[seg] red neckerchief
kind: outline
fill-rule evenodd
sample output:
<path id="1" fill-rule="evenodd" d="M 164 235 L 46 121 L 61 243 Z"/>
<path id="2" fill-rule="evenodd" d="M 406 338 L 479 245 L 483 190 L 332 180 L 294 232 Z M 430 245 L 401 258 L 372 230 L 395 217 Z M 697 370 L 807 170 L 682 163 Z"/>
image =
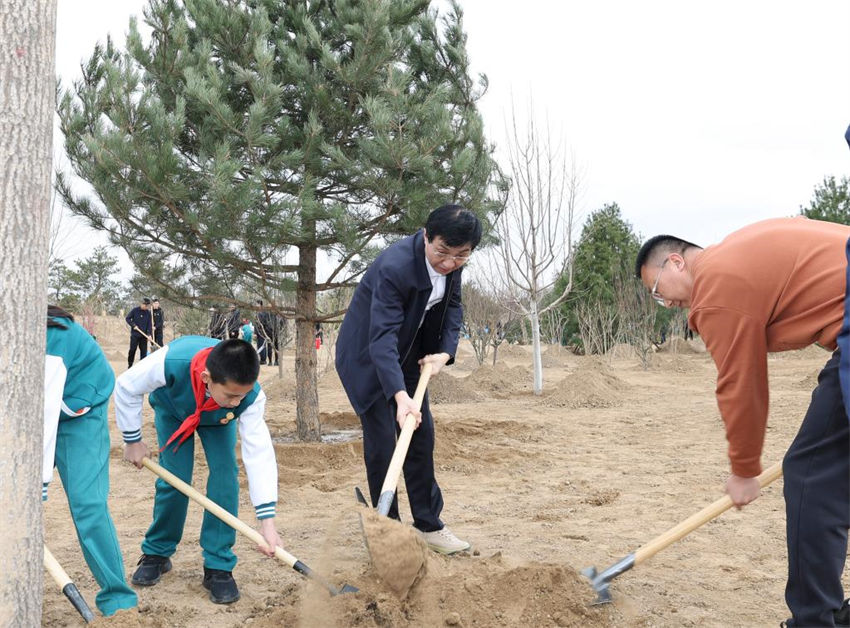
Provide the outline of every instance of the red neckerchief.
<path id="1" fill-rule="evenodd" d="M 174 449 L 175 453 L 180 445 L 193 434 L 199 425 L 202 412 L 219 409 L 220 407 L 211 396 L 206 398 L 206 385 L 200 376 L 206 368 L 207 357 L 214 347 L 208 347 L 195 354 L 190 363 L 190 374 L 192 387 L 196 403 L 196 411 L 187 417 L 160 450 L 161 452 L 176 439 L 181 437 Z"/>

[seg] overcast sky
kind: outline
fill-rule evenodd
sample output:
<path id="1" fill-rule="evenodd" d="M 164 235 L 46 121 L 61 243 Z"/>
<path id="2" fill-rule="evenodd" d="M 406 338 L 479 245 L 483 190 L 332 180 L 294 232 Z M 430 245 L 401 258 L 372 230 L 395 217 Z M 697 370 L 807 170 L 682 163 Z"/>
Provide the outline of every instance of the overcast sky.
<path id="1" fill-rule="evenodd" d="M 644 238 L 665 231 L 705 245 L 716 241 L 732 230 L 760 219 L 794 214 L 811 199 L 813 188 L 827 175 L 850 176 L 850 151 L 843 137 L 850 120 L 850 3 L 845 0 L 784 1 L 724 0 L 698 3 L 677 1 L 462 0 L 473 70 L 487 74 L 491 86 L 481 105 L 489 137 L 499 145 L 504 142 L 504 121 L 513 101 L 523 110 L 532 98 L 539 121 L 548 118 L 552 134 L 562 134 L 584 172 L 582 215 L 616 201 L 625 217 Z M 79 63 L 108 32 L 122 43 L 130 15 L 141 15 L 142 0 L 58 0 L 57 33 L 57 73 L 67 82 L 79 75 Z"/>

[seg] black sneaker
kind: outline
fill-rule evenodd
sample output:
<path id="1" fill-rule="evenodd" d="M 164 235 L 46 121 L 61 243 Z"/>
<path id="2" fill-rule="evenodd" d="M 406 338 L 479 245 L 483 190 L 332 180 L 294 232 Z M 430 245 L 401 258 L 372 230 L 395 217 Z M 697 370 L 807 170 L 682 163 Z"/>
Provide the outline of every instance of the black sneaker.
<path id="1" fill-rule="evenodd" d="M 156 584 L 160 580 L 161 576 L 172 569 L 172 563 L 168 557 L 153 555 L 142 554 L 138 562 L 138 566 L 132 577 L 132 584 L 140 586 L 151 586 Z"/>
<path id="2" fill-rule="evenodd" d="M 204 568 L 203 586 L 209 591 L 209 597 L 212 602 L 219 604 L 230 604 L 240 599 L 240 593 L 231 572 L 222 570 Z"/>

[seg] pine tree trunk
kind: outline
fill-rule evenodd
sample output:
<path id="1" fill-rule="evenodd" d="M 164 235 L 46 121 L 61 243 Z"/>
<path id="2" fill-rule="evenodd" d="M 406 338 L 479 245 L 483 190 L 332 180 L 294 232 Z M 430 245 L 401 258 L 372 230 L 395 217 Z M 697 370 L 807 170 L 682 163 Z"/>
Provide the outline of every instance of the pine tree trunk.
<path id="1" fill-rule="evenodd" d="M 4 272 L 0 274 L 0 329 L 4 330 L 0 351 L 0 386 L 4 393 L 2 417 L 0 421 L 0 510 L 3 514 L 0 539 L 0 626 L 40 626 L 43 588 L 43 546 L 40 495 L 43 422 L 43 393 L 48 242 L 54 91 L 55 0 L 9 0 L 0 7 L 0 243 L 2 247 Z"/>
<path id="2" fill-rule="evenodd" d="M 296 401 L 297 405 L 296 424 L 298 439 L 305 441 L 319 441 L 321 437 L 321 428 L 319 419 L 316 368 L 317 360 L 315 345 L 314 322 L 316 315 L 316 267 L 317 251 L 315 246 L 300 246 L 299 251 L 299 260 L 298 281 L 296 297 L 296 336 L 295 343 Z"/>

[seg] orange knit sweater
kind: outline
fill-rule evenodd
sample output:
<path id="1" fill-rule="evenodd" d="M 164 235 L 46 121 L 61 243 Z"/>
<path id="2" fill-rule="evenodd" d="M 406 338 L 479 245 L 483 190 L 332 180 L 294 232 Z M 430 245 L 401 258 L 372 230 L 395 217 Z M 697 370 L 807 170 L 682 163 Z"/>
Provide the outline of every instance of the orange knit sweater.
<path id="1" fill-rule="evenodd" d="M 843 318 L 846 268 L 845 246 L 850 234 L 850 227 L 798 217 L 765 220 L 732 233 L 721 242 L 700 252 L 691 265 L 693 284 L 689 324 L 703 339 L 718 370 L 716 393 L 719 410 L 726 427 L 732 474 L 753 478 L 761 472 L 760 460 L 768 414 L 768 390 L 767 353 L 803 348 L 815 342 L 833 351 Z"/>

